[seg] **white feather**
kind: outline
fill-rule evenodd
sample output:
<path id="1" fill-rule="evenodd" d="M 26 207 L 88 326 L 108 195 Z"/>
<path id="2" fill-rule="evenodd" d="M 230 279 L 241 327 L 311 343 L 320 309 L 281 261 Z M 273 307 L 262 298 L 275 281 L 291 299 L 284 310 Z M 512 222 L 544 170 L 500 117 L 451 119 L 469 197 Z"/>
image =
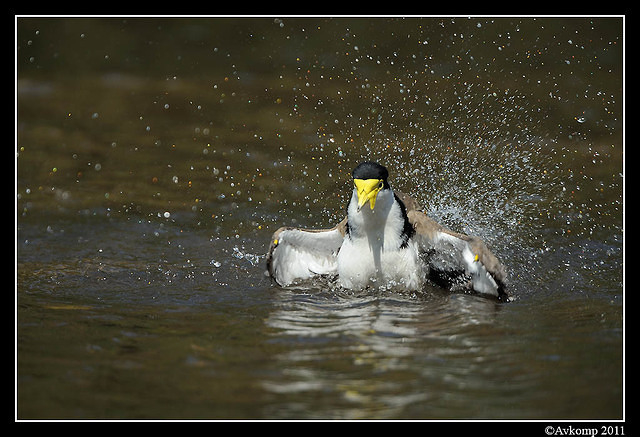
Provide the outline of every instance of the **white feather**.
<path id="1" fill-rule="evenodd" d="M 279 233 L 276 247 L 273 251 L 272 260 L 274 279 L 282 286 L 287 286 L 297 280 L 305 280 L 317 275 L 336 273 L 336 256 L 341 245 L 343 238 L 339 230 L 335 229 L 322 232 L 313 232 L 296 229 L 286 229 Z"/>
<path id="2" fill-rule="evenodd" d="M 404 226 L 404 219 L 400 207 L 395 201 L 393 192 L 389 189 L 380 191 L 373 210 L 366 206 L 359 211 L 357 207 L 357 196 L 355 189 L 348 207 L 349 227 L 349 235 L 345 239 L 338 255 L 337 262 L 338 280 L 341 286 L 351 289 L 361 289 L 369 286 L 380 285 L 384 286 L 397 285 L 408 289 L 419 290 L 425 279 L 416 244 L 410 240 L 403 248 L 402 230 Z"/>
<path id="3" fill-rule="evenodd" d="M 476 292 L 498 296 L 498 285 L 482 263 L 477 259 L 468 242 L 448 233 L 443 232 L 439 232 L 434 240 L 439 256 L 438 262 L 440 263 L 439 268 L 447 270 L 453 270 L 456 268 L 463 269 L 467 275 L 470 275 L 473 288 Z"/>
<path id="4" fill-rule="evenodd" d="M 467 244 L 462 253 L 467 273 L 472 275 L 472 280 L 473 288 L 476 292 L 498 296 L 498 288 L 497 284 L 493 278 L 488 272 L 483 264 L 477 260 L 475 256 L 472 252 L 468 244 Z"/>
<path id="5" fill-rule="evenodd" d="M 348 230 L 345 236 L 345 220 L 331 230 L 319 231 L 289 228 L 282 228 L 275 232 L 268 257 L 268 273 L 283 287 L 321 275 L 338 276 L 338 284 L 347 289 L 361 289 L 369 287 L 396 288 L 420 290 L 427 279 L 429 269 L 454 275 L 461 274 L 470 278 L 469 285 L 475 292 L 499 296 L 500 288 L 492 274 L 499 274 L 501 279 L 505 275 L 487 248 L 476 238 L 450 232 L 428 218 L 412 211 L 412 224 L 417 228 L 415 237 L 407 241 L 403 231 L 405 224 L 405 216 L 391 189 L 383 189 L 378 192 L 374 209 L 367 203 L 359 209 L 357 194 L 354 189 L 348 208 Z M 483 264 L 482 259 L 490 261 L 487 267 Z M 489 274 L 488 266 L 493 270 Z"/>

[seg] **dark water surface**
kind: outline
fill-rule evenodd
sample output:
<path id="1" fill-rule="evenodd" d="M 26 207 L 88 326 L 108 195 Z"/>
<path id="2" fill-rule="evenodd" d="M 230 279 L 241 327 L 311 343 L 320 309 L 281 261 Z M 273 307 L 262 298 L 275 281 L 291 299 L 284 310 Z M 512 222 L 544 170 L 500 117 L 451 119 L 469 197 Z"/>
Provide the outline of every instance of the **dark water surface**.
<path id="1" fill-rule="evenodd" d="M 16 269 L 17 419 L 622 419 L 624 414 L 623 343 L 623 18 L 243 18 L 179 19 L 26 17 L 17 19 Z M 292 289 L 274 288 L 264 274 L 264 257 L 271 233 L 281 225 L 329 226 L 341 219 L 350 193 L 349 171 L 363 159 L 378 159 L 390 168 L 392 186 L 416 196 L 433 217 L 452 229 L 481 236 L 508 268 L 513 302 L 502 304 L 489 299 L 427 287 L 422 293 L 378 292 L 352 293 L 320 283 Z"/>

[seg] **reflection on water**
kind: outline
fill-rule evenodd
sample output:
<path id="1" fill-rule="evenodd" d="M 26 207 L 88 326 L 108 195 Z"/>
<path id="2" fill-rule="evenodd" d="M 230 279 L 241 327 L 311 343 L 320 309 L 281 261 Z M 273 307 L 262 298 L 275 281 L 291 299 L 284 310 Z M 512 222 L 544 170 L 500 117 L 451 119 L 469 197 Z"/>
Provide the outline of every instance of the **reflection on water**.
<path id="1" fill-rule="evenodd" d="M 513 354 L 518 348 L 500 316 L 502 306 L 496 301 L 464 295 L 450 296 L 439 291 L 418 295 L 366 295 L 354 296 L 324 293 L 309 295 L 289 291 L 275 295 L 276 308 L 267 319 L 267 325 L 276 329 L 272 343 L 293 343 L 293 347 L 276 356 L 274 365 L 282 370 L 262 383 L 267 391 L 277 394 L 283 401 L 269 408 L 270 414 L 279 417 L 354 419 L 371 418 L 532 417 L 529 410 L 530 394 L 539 382 L 536 368 L 514 359 Z M 467 404 L 469 397 L 479 400 L 472 405 Z M 562 410 L 553 414 L 562 416 Z"/>
<path id="2" fill-rule="evenodd" d="M 622 416 L 623 242 L 622 20 L 618 18 L 382 18 L 116 19 L 19 19 L 17 34 L 17 141 L 16 148 L 18 417 L 31 418 L 614 418 Z M 391 170 L 392 186 L 415 196 L 434 218 L 453 229 L 481 236 L 506 265 L 514 301 L 506 306 L 475 296 L 428 288 L 421 294 L 384 293 L 353 294 L 320 285 L 286 290 L 273 287 L 262 273 L 269 234 L 282 225 L 330 226 L 342 218 L 349 195 L 349 172 L 363 158 L 382 160 Z"/>
<path id="3" fill-rule="evenodd" d="M 211 230 L 183 228 L 180 224 L 154 221 L 138 225 L 98 217 L 69 227 L 62 226 L 39 242 L 32 231 L 21 230 L 21 261 L 19 265 L 19 383 L 24 417 L 215 418 L 526 418 L 604 415 L 615 417 L 620 390 L 601 390 L 597 387 L 619 387 L 621 308 L 612 294 L 611 302 L 566 294 L 550 299 L 547 293 L 520 298 L 507 305 L 486 298 L 429 288 L 419 294 L 381 292 L 356 294 L 327 287 L 288 289 L 271 287 L 260 262 L 262 240 L 249 238 L 241 249 L 236 239 L 210 239 Z M 57 257 L 40 257 L 42 247 L 64 247 L 68 249 Z M 87 393 L 101 393 L 99 402 L 85 403 Z M 46 401 L 66 392 L 64 401 L 51 405 Z M 575 393 L 590 401 L 576 406 Z M 128 241 L 136 242 L 137 251 L 126 250 Z M 594 359 L 592 350 L 597 345 L 600 354 Z M 99 224 L 101 235 L 90 235 Z"/>

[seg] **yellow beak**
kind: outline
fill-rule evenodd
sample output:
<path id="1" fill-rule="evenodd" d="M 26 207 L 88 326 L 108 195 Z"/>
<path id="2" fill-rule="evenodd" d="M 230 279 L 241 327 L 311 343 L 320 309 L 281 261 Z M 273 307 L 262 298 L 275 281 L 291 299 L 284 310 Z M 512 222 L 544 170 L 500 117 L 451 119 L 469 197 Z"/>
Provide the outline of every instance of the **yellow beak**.
<path id="1" fill-rule="evenodd" d="M 371 210 L 375 209 L 374 208 L 378 192 L 381 190 L 384 185 L 384 181 L 379 179 L 354 179 L 354 183 L 355 185 L 358 198 L 358 211 L 369 201 Z"/>

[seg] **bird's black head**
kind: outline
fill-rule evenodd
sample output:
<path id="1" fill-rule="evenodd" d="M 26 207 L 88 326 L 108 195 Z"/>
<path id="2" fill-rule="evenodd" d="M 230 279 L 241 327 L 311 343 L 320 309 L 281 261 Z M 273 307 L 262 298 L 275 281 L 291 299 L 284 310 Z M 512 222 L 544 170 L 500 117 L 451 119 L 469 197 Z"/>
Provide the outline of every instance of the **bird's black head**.
<path id="1" fill-rule="evenodd" d="M 353 179 L 361 179 L 365 180 L 370 179 L 376 179 L 384 181 L 385 188 L 388 187 L 387 179 L 388 177 L 388 173 L 387 169 L 383 166 L 375 162 L 361 162 L 352 172 Z"/>
<path id="2" fill-rule="evenodd" d="M 363 162 L 356 167 L 352 173 L 354 184 L 354 191 L 357 196 L 357 211 L 359 212 L 364 205 L 369 202 L 372 211 L 375 205 L 378 194 L 381 190 L 388 190 L 390 187 L 387 181 L 388 173 L 387 169 L 383 166 L 374 162 Z"/>

